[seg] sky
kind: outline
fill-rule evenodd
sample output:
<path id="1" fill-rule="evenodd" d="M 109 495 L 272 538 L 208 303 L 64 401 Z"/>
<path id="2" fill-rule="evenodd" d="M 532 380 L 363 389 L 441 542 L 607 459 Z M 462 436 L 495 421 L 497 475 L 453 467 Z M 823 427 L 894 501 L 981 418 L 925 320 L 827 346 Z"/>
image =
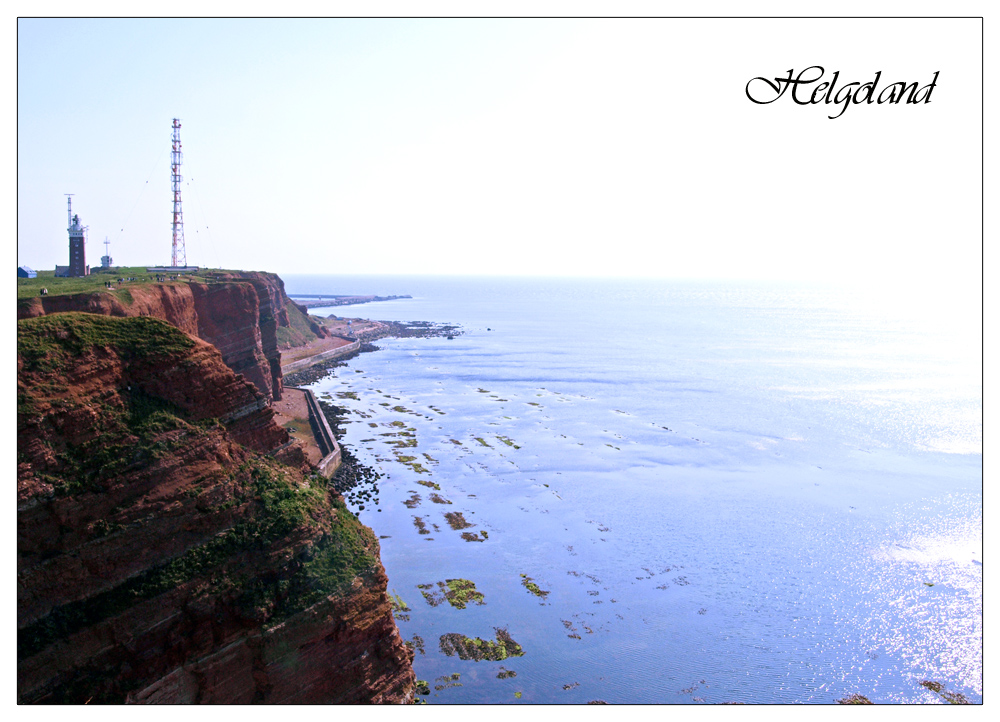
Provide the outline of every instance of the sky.
<path id="1" fill-rule="evenodd" d="M 171 248 L 170 134 L 172 118 L 180 118 L 184 156 L 182 192 L 188 264 L 292 273 L 542 275 L 845 281 L 866 285 L 907 284 L 932 296 L 982 290 L 981 23 L 974 19 L 672 19 L 20 19 L 17 24 L 17 262 L 43 270 L 67 263 L 66 192 L 88 231 L 87 260 L 97 266 L 107 238 L 116 265 L 169 264 Z M 827 118 L 836 105 L 796 105 L 786 96 L 767 106 L 750 103 L 745 90 L 750 78 L 784 76 L 816 64 L 845 81 L 869 82 L 881 70 L 880 89 L 895 81 L 928 83 L 939 73 L 930 104 L 850 105 L 840 118 Z"/>

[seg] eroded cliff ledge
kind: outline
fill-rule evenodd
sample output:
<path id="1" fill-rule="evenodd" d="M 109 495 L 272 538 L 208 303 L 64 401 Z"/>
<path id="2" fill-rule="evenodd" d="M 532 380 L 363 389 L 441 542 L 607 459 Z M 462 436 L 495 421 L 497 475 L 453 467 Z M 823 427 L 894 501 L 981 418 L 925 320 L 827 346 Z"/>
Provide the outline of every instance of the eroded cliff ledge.
<path id="1" fill-rule="evenodd" d="M 18 302 L 18 319 L 32 318 L 53 313 L 81 312 L 120 317 L 149 316 L 165 320 L 188 334 L 194 335 L 215 346 L 230 369 L 245 376 L 267 397 L 278 401 L 282 393 L 279 336 L 307 336 L 312 339 L 329 335 L 325 328 L 309 319 L 285 294 L 283 281 L 277 275 L 258 272 L 218 272 L 204 275 L 197 279 L 128 285 L 113 291 L 45 296 L 23 299 Z"/>
<path id="2" fill-rule="evenodd" d="M 62 313 L 18 321 L 18 697 L 20 702 L 411 702 L 414 680 L 409 654 L 393 621 L 377 540 L 302 463 L 260 390 L 229 368 L 216 348 L 156 318 Z"/>

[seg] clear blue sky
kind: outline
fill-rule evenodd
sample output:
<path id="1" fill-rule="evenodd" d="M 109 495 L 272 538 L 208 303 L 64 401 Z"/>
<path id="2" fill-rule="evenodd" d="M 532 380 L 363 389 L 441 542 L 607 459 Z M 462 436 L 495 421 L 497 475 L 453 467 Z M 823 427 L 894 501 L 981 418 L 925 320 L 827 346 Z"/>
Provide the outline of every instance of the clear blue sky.
<path id="1" fill-rule="evenodd" d="M 546 20 L 33 20 L 18 21 L 18 261 L 43 270 L 67 262 L 65 193 L 74 193 L 74 209 L 89 228 L 88 260 L 97 266 L 107 236 L 116 265 L 170 262 L 170 124 L 175 116 L 182 120 L 188 262 L 204 266 L 316 273 L 483 273 L 910 281 L 957 289 L 980 283 L 980 29 L 977 21 Z M 820 106 L 752 105 L 743 93 L 747 80 L 819 64 L 863 83 L 881 69 L 884 82 L 940 79 L 931 104 L 919 106 L 852 106 L 836 121 Z"/>

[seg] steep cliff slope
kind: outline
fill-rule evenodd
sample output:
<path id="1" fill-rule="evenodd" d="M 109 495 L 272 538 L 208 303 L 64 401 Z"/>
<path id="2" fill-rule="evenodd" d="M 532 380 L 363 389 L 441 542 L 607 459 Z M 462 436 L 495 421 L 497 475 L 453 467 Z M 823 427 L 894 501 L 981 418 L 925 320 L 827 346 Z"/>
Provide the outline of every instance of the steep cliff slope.
<path id="1" fill-rule="evenodd" d="M 316 477 L 276 459 L 286 452 L 287 434 L 273 422 L 267 399 L 254 385 L 234 374 L 214 347 L 156 318 L 63 313 L 18 322 L 18 697 L 21 702 L 390 702 L 411 700 L 414 680 L 409 657 L 394 624 L 376 539 Z"/>
<path id="2" fill-rule="evenodd" d="M 308 319 L 285 294 L 282 280 L 277 275 L 257 272 L 218 272 L 202 274 L 194 280 L 166 281 L 162 283 L 136 283 L 114 291 L 40 296 L 18 300 L 18 320 L 50 314 L 74 311 L 121 317 L 150 316 L 163 319 L 185 332 L 197 336 L 218 348 L 226 364 L 234 371 L 245 376 L 266 396 L 278 401 L 282 392 L 279 335 L 311 340 L 329 335 L 325 328 Z"/>

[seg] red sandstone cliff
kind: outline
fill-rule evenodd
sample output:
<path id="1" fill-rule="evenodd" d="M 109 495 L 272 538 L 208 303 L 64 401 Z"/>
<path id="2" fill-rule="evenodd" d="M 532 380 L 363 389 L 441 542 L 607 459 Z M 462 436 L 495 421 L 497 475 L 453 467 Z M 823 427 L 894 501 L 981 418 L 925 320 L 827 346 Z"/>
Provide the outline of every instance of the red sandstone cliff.
<path id="1" fill-rule="evenodd" d="M 18 699 L 23 702 L 410 702 L 414 679 L 409 656 L 394 624 L 376 539 L 317 478 L 272 457 L 275 451 L 298 463 L 262 392 L 228 368 L 217 349 L 154 318 L 106 318 L 73 312 L 18 322 Z M 198 293 L 184 286 L 166 296 Z"/>
<path id="2" fill-rule="evenodd" d="M 125 301 L 116 294 L 102 292 L 55 296 L 44 296 L 23 300 L 18 303 L 18 320 L 55 313 L 75 311 L 122 317 L 133 316 L 150 316 L 163 319 L 185 332 L 197 336 L 218 348 L 226 364 L 238 374 L 242 374 L 270 399 L 279 400 L 283 389 L 277 330 L 291 326 L 287 306 L 295 305 L 285 295 L 283 281 L 277 275 L 255 272 L 221 272 L 207 277 L 202 281 L 181 281 L 130 285 Z M 328 330 L 305 317 L 304 323 L 316 337 L 327 337 Z"/>

